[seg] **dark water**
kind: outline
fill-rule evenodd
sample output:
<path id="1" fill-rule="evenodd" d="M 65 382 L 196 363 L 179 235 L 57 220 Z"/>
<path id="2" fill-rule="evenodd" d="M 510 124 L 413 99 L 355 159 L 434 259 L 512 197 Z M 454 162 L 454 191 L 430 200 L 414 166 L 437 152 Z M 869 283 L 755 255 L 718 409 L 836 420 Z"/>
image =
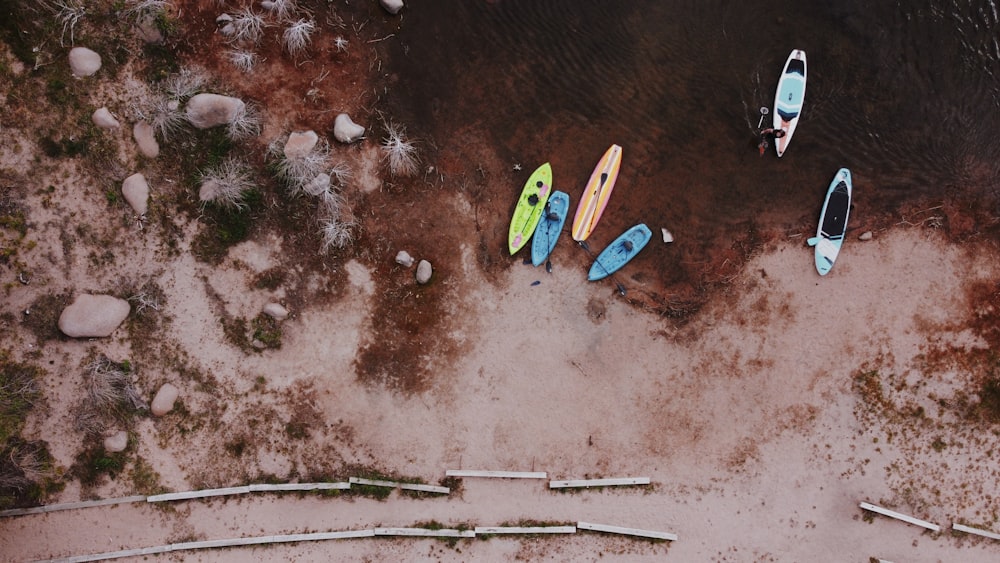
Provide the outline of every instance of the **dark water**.
<path id="1" fill-rule="evenodd" d="M 552 161 L 556 188 L 569 192 L 573 208 L 596 161 L 612 142 L 625 148 L 621 174 L 605 215 L 591 240 L 598 248 L 632 224 L 644 220 L 657 233 L 662 225 L 674 232 L 678 242 L 669 250 L 640 255 L 641 268 L 664 279 L 692 276 L 685 266 L 706 261 L 713 248 L 728 245 L 741 230 L 814 230 L 823 194 L 838 167 L 850 167 L 855 181 L 855 226 L 911 202 L 956 193 L 994 202 L 1000 171 L 1000 27 L 995 0 L 954 0 L 806 2 L 553 0 L 411 0 L 393 59 L 398 78 L 392 111 L 443 146 L 474 133 L 496 149 L 504 161 L 523 164 L 525 176 L 541 162 Z M 809 75 L 802 118 L 785 156 L 758 155 L 755 134 L 760 106 L 772 106 L 779 70 L 793 47 L 807 51 Z M 511 205 L 520 185 L 496 186 L 497 191 L 510 190 Z"/>

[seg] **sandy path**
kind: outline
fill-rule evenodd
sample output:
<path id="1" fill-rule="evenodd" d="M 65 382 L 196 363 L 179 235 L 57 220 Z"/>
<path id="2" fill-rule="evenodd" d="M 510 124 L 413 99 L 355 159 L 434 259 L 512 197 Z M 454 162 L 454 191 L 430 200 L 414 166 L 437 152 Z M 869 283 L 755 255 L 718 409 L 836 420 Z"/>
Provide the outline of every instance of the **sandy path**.
<path id="1" fill-rule="evenodd" d="M 986 526 L 998 492 L 988 465 L 976 462 L 996 437 L 935 453 L 915 432 L 895 441 L 858 417 L 852 377 L 866 366 L 903 372 L 914 369 L 930 341 L 984 346 L 966 332 L 940 329 L 969 315 L 962 288 L 971 281 L 996 277 L 991 250 L 946 246 L 929 231 L 910 228 L 863 244 L 852 241 L 832 275 L 821 279 L 811 269 L 811 254 L 797 243 L 780 244 L 755 259 L 727 293 L 719 296 L 690 325 L 681 328 L 629 308 L 607 284 L 585 284 L 583 272 L 557 262 L 553 274 L 517 264 L 503 290 L 475 280 L 475 268 L 466 268 L 463 282 L 479 288 L 454 308 L 468 319 L 458 336 L 469 349 L 463 360 L 438 378 L 434 389 L 410 399 L 365 388 L 348 378 L 324 378 L 323 374 L 340 372 L 346 361 L 339 352 L 305 356 L 287 365 L 290 346 L 264 357 L 262 371 L 282 365 L 336 387 L 317 396 L 324 417 L 351 426 L 356 450 L 396 472 L 435 482 L 452 468 L 548 471 L 552 478 L 650 476 L 655 486 L 648 490 L 606 490 L 564 494 L 548 492 L 544 482 L 466 479 L 460 498 L 417 500 L 395 496 L 384 502 L 369 499 L 265 497 L 181 503 L 169 511 L 139 505 L 0 520 L 0 551 L 13 560 L 91 553 L 182 540 L 387 526 L 410 526 L 433 519 L 448 525 L 493 525 L 525 519 L 554 522 L 588 521 L 674 532 L 681 540 L 667 546 L 597 535 L 522 540 L 510 538 L 460 542 L 454 549 L 441 542 L 408 539 L 334 542 L 187 554 L 183 560 L 431 559 L 444 561 L 529 559 L 587 561 L 618 553 L 629 560 L 726 561 L 775 560 L 864 560 L 872 556 L 898 561 L 996 560 L 1000 546 L 986 541 L 932 534 L 885 518 L 864 522 L 857 502 L 870 501 L 949 527 L 956 520 Z M 338 322 L 348 330 L 351 316 L 313 310 L 288 328 L 291 342 L 308 343 L 321 322 Z M 160 448 L 149 444 L 144 456 L 165 469 L 188 457 L 182 440 Z M 165 485 L 178 491 L 188 485 L 179 473 L 164 472 Z M 927 388 L 947 388 L 928 373 Z"/>

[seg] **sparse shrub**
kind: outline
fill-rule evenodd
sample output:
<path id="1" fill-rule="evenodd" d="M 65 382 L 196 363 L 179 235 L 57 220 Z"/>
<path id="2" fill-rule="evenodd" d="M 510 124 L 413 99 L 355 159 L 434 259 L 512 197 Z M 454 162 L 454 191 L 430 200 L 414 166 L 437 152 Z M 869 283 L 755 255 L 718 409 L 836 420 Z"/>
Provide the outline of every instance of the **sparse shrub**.
<path id="1" fill-rule="evenodd" d="M 170 100 L 163 98 L 155 98 L 150 109 L 148 114 L 145 119 L 153 128 L 155 134 L 163 141 L 167 141 L 175 137 L 188 128 L 189 123 L 185 115 L 181 110 L 177 100 Z"/>
<path id="2" fill-rule="evenodd" d="M 265 23 L 263 17 L 255 13 L 249 6 L 233 15 L 231 23 L 232 28 L 230 34 L 231 40 L 235 42 L 245 42 L 255 44 L 259 42 L 262 36 Z"/>
<path id="3" fill-rule="evenodd" d="M 298 9 L 295 0 L 262 0 L 261 6 L 272 13 L 276 17 L 282 21 L 291 19 L 295 14 Z"/>
<path id="4" fill-rule="evenodd" d="M 262 120 L 259 112 L 253 104 L 247 103 L 242 108 L 227 126 L 227 134 L 229 138 L 235 141 L 244 140 L 257 135 L 260 133 Z"/>
<path id="5" fill-rule="evenodd" d="M 414 145 L 407 137 L 403 127 L 390 123 L 386 125 L 386 137 L 382 143 L 382 150 L 384 154 L 384 159 L 387 160 L 390 173 L 395 176 L 405 177 L 412 176 L 417 172 L 419 163 Z"/>
<path id="6" fill-rule="evenodd" d="M 86 399 L 77 417 L 77 428 L 88 434 L 98 434 L 104 430 L 112 420 L 122 421 L 134 412 L 148 410 L 148 407 L 142 399 L 132 381 L 131 365 L 127 362 L 114 362 L 101 353 L 84 367 L 85 390 L 87 394 Z"/>
<path id="7" fill-rule="evenodd" d="M 305 155 L 289 158 L 284 153 L 284 146 L 287 136 L 273 141 L 267 150 L 273 162 L 275 175 L 281 180 L 292 195 L 303 193 L 305 187 L 319 175 L 328 169 L 329 163 L 330 147 L 326 141 L 322 140 Z"/>
<path id="8" fill-rule="evenodd" d="M 238 50 L 230 50 L 228 54 L 229 61 L 241 71 L 247 73 L 252 72 L 259 60 L 259 56 L 255 53 L 249 51 L 236 49 Z"/>
<path id="9" fill-rule="evenodd" d="M 185 101 L 196 94 L 202 91 L 208 80 L 208 75 L 203 69 L 187 67 L 181 69 L 177 72 L 169 75 L 162 82 L 160 86 L 163 91 L 171 98 L 180 101 Z"/>
<path id="10" fill-rule="evenodd" d="M 348 48 L 348 41 L 341 36 L 337 36 L 334 41 L 334 48 L 339 52 L 346 52 Z"/>
<path id="11" fill-rule="evenodd" d="M 123 13 L 124 17 L 131 19 L 137 23 L 150 19 L 155 19 L 165 14 L 167 5 L 166 0 L 127 0 L 127 7 Z"/>
<path id="12" fill-rule="evenodd" d="M 75 27 L 86 14 L 86 8 L 81 0 L 71 0 L 73 1 L 56 2 L 57 14 L 57 18 L 62 24 L 62 34 L 60 40 L 60 46 L 64 45 L 64 40 L 67 30 L 70 35 L 70 45 L 74 44 Z"/>
<path id="13" fill-rule="evenodd" d="M 4 444 L 7 440 L 18 435 L 27 414 L 41 398 L 41 390 L 39 380 L 42 371 L 37 367 L 12 361 L 6 351 L 0 351 L 0 447 Z"/>
<path id="14" fill-rule="evenodd" d="M 321 245 L 322 252 L 326 253 L 333 249 L 344 248 L 354 241 L 353 222 L 343 221 L 336 217 L 326 217 L 321 222 L 321 234 L 322 238 Z"/>
<path id="15" fill-rule="evenodd" d="M 282 40 L 285 49 L 293 56 L 294 56 L 305 50 L 311 42 L 311 36 L 315 29 L 315 22 L 311 20 L 301 19 L 291 24 L 284 32 Z"/>
<path id="16" fill-rule="evenodd" d="M 252 171 L 245 162 L 237 158 L 229 157 L 217 165 L 205 170 L 200 177 L 202 187 L 199 196 L 202 202 L 212 202 L 224 208 L 242 209 L 246 207 L 244 200 L 247 193 L 256 187 L 252 177 Z"/>

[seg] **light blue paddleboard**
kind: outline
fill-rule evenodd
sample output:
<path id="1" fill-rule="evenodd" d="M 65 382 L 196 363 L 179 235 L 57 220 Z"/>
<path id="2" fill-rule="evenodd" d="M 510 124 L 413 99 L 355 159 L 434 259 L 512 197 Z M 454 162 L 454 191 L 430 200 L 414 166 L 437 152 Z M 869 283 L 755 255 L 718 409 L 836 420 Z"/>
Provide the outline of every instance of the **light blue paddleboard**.
<path id="1" fill-rule="evenodd" d="M 827 191 L 817 230 L 817 235 L 807 240 L 808 244 L 815 247 L 815 264 L 819 275 L 826 275 L 832 268 L 838 256 L 844 240 L 849 215 L 852 196 L 852 180 L 850 171 L 846 168 L 841 168 L 836 174 Z"/>
<path id="2" fill-rule="evenodd" d="M 531 256 L 533 265 L 537 267 L 546 261 L 554 248 L 561 233 L 568 214 L 570 199 L 568 194 L 558 190 L 551 193 L 540 221 L 535 230 L 532 241 Z"/>
<path id="3" fill-rule="evenodd" d="M 588 281 L 595 281 L 605 278 L 621 268 L 639 253 L 651 239 L 652 234 L 649 228 L 644 224 L 639 224 L 630 228 L 617 238 L 600 253 L 590 269 L 588 276 Z"/>

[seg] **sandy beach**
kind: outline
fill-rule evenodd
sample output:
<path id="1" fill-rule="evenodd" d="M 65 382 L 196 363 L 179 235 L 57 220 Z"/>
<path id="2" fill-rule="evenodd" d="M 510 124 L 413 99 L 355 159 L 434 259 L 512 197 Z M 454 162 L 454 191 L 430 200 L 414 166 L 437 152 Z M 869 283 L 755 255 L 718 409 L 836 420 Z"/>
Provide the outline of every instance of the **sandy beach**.
<path id="1" fill-rule="evenodd" d="M 251 98 L 265 116 L 259 137 L 234 148 L 263 161 L 266 145 L 291 131 L 330 132 L 337 107 L 374 128 L 370 137 L 331 152 L 353 172 L 342 193 L 356 235 L 352 245 L 322 254 L 313 199 L 285 197 L 276 184 L 263 186 L 247 237 L 219 248 L 204 243 L 226 216 L 197 201 L 197 185 L 172 156 L 204 146 L 168 143 L 156 159 L 138 155 L 131 127 L 87 132 L 91 153 L 48 152 L 43 138 L 67 143 L 79 131 L 56 116 L 32 118 L 25 102 L 55 80 L 18 62 L 15 45 L 2 46 L 0 160 L 4 295 L 0 307 L 0 339 L 6 377 L 17 366 L 38 366 L 41 396 L 16 428 L 20 440 L 44 443 L 51 459 L 36 475 L 43 505 L 264 483 L 333 482 L 356 476 L 449 486 L 449 495 L 264 493 L 156 504 L 143 502 L 0 518 L 0 559 L 14 561 L 62 558 L 190 541 L 392 527 L 554 526 L 590 522 L 677 534 L 668 542 L 592 532 L 471 539 L 363 538 L 178 552 L 147 558 L 180 561 L 870 561 L 994 561 L 1000 557 L 997 541 L 951 530 L 953 522 L 1000 533 L 1000 494 L 994 461 L 1000 408 L 996 359 L 1000 251 L 955 204 L 863 220 L 862 228 L 851 232 L 833 272 L 820 278 L 805 240 L 815 223 L 769 229 L 737 260 L 707 264 L 697 307 L 664 308 L 673 296 L 689 304 L 692 293 L 625 270 L 626 296 L 611 282 L 586 282 L 591 258 L 564 233 L 547 272 L 506 254 L 506 222 L 514 201 L 500 201 L 496 186 L 519 177 L 488 145 L 425 148 L 420 174 L 404 179 L 386 171 L 378 112 L 379 40 L 406 22 L 376 5 L 343 9 L 339 28 L 354 44 L 337 63 L 296 62 L 265 41 L 272 84 L 251 84 L 220 55 L 214 7 L 183 1 L 170 12 L 185 31 L 180 57 L 204 65 L 229 94 Z M 160 417 L 145 410 L 116 411 L 100 433 L 88 419 L 88 367 L 98 355 L 123 363 L 138 396 L 148 404 L 165 383 L 180 390 L 174 407 Z M 58 315 L 81 293 L 109 294 L 129 302 L 128 318 L 107 337 L 72 338 L 58 331 Z M 116 79 L 77 79 L 69 122 L 85 122 L 106 103 L 124 120 L 141 63 L 116 60 Z M 140 217 L 121 197 L 122 180 L 138 170 L 150 180 L 150 211 Z M 549 480 L 649 477 L 650 485 L 550 491 Z M 545 472 L 546 479 L 446 478 L 446 470 Z M 863 501 L 940 525 L 938 533 L 860 509 Z M 427 285 L 394 259 L 401 249 L 434 265 Z M 329 28 L 311 47 L 328 61 L 338 56 Z M 129 446 L 116 454 L 105 451 L 104 438 L 122 429 Z M 468 174 L 458 156 L 471 152 L 486 172 Z M 267 303 L 279 303 L 289 316 L 275 321 L 261 312 Z M 51 69 L 66 67 L 66 48 L 51 48 Z M 670 253 L 671 246 L 654 236 L 646 253 Z M 80 26 L 81 37 L 95 38 L 99 29 Z"/>

